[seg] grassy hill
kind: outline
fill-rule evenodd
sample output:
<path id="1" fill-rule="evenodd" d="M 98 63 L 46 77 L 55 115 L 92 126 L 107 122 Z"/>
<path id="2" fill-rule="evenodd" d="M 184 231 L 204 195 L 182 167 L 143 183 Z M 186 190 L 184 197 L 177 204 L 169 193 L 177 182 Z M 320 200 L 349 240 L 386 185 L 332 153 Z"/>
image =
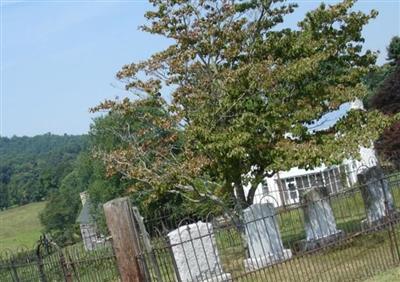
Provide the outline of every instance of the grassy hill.
<path id="1" fill-rule="evenodd" d="M 46 202 L 40 202 L 36 203 L 33 203 L 18 207 L 13 208 L 0 212 L 0 252 L 6 249 L 14 250 L 22 245 L 31 248 L 38 239 L 41 233 L 42 227 L 40 223 L 39 216 L 40 211 L 44 208 Z"/>

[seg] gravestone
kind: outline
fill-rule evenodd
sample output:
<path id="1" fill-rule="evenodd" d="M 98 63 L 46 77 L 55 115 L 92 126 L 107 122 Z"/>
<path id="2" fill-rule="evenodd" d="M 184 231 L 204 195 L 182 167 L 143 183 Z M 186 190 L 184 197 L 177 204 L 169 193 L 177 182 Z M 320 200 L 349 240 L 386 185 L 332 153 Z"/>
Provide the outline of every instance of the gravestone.
<path id="1" fill-rule="evenodd" d="M 359 182 L 362 196 L 365 206 L 366 210 L 366 219 L 362 223 L 363 227 L 366 228 L 373 226 L 380 223 L 386 215 L 386 208 L 389 213 L 395 210 L 392 195 L 389 188 L 388 182 L 384 175 L 383 171 L 379 167 L 375 166 L 365 170 L 361 173 L 356 175 Z M 387 201 L 387 208 L 385 202 L 385 201 Z"/>
<path id="2" fill-rule="evenodd" d="M 303 207 L 306 235 L 306 239 L 300 242 L 302 250 L 308 250 L 320 247 L 327 243 L 337 239 L 343 232 L 337 229 L 333 212 L 330 204 L 326 197 L 328 196 L 328 192 L 327 187 L 321 186 L 309 189 L 303 192 L 301 196 L 301 200 L 304 205 Z"/>
<path id="3" fill-rule="evenodd" d="M 168 234 L 177 268 L 180 279 L 183 282 L 193 282 L 197 281 L 208 282 L 214 282 L 227 281 L 231 279 L 231 275 L 228 273 L 224 273 L 219 258 L 215 238 L 213 234 L 213 229 L 212 224 L 199 221 L 200 222 L 182 226 Z"/>
<path id="4" fill-rule="evenodd" d="M 250 257 L 244 261 L 246 271 L 250 271 L 265 267 L 274 263 L 288 259 L 293 255 L 290 249 L 284 249 L 280 233 L 278 228 L 274 206 L 270 203 L 261 203 L 259 204 L 254 204 L 243 211 L 246 237 Z"/>

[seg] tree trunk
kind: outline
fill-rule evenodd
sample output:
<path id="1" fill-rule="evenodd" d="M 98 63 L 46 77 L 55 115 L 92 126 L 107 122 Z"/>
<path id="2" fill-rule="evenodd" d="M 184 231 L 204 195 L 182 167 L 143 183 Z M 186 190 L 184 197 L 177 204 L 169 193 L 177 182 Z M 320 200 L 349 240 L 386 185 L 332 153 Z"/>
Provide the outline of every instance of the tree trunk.
<path id="1" fill-rule="evenodd" d="M 257 170 L 255 175 L 253 181 L 251 181 L 251 186 L 247 196 L 247 203 L 249 206 L 253 204 L 254 200 L 255 193 L 257 189 L 259 184 L 263 182 L 264 177 L 266 176 L 264 173 L 264 167 L 263 169 L 262 167 Z"/>
<path id="2" fill-rule="evenodd" d="M 248 193 L 247 197 L 247 201 L 246 201 L 248 206 L 252 205 L 254 200 L 255 193 L 257 189 L 259 183 L 253 183 L 252 182 L 251 187 Z"/>
<path id="3" fill-rule="evenodd" d="M 246 196 L 244 191 L 241 179 L 241 178 L 239 175 L 234 181 L 234 188 L 236 195 L 237 201 L 240 206 L 244 208 L 247 206 Z"/>

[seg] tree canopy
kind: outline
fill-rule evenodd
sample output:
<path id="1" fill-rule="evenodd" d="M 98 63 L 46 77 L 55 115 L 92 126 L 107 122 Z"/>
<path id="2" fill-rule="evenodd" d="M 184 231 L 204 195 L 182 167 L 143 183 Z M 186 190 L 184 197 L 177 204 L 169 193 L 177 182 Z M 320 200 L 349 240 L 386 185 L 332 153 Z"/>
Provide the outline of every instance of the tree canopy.
<path id="1" fill-rule="evenodd" d="M 388 73 L 376 89 L 370 101 L 370 106 L 373 108 L 378 110 L 387 115 L 392 116 L 397 115 L 400 111 L 400 38 L 396 36 L 392 38 L 388 48 L 388 58 L 389 62 L 387 65 Z M 400 129 L 400 122 L 398 121 L 387 127 L 375 144 L 377 150 L 380 156 L 385 160 L 389 160 L 396 168 L 400 168 L 400 143 L 399 139 Z"/>
<path id="2" fill-rule="evenodd" d="M 393 37 L 387 49 L 388 55 L 388 60 L 391 62 L 389 63 L 395 64 L 400 58 L 400 37 L 398 36 L 394 36 L 396 37 Z"/>
<path id="3" fill-rule="evenodd" d="M 233 196 L 234 191 L 241 203 L 251 205 L 256 187 L 265 176 L 296 166 L 307 168 L 320 165 L 337 163 L 346 158 L 358 156 L 359 145 L 369 146 L 390 121 L 377 111 L 368 111 L 353 110 L 328 130 L 316 131 L 309 130 L 309 126 L 326 114 L 339 108 L 343 103 L 363 98 L 368 92 L 363 83 L 363 79 L 375 62 L 376 54 L 370 51 L 362 52 L 362 28 L 378 14 L 375 10 L 367 14 L 351 10 L 355 1 L 347 0 L 334 5 L 321 4 L 317 9 L 308 13 L 295 29 L 280 27 L 286 16 L 297 7 L 293 4 L 281 4 L 285 1 L 231 1 L 171 1 L 151 0 L 154 9 L 145 14 L 150 23 L 142 27 L 143 31 L 163 36 L 174 41 L 168 48 L 151 56 L 148 60 L 124 66 L 116 77 L 126 82 L 126 87 L 140 97 L 139 101 L 106 101 L 94 110 L 117 110 L 134 115 L 131 108 L 149 98 L 165 103 L 160 96 L 164 86 L 169 86 L 172 103 L 165 106 L 169 117 L 157 125 L 174 131 L 176 126 L 182 130 L 183 144 L 177 159 L 172 153 L 172 147 L 165 146 L 158 163 L 168 169 L 158 170 L 154 167 L 138 166 L 139 157 L 133 156 L 126 167 L 116 165 L 129 155 L 136 151 L 126 148 L 118 153 L 110 153 L 107 164 L 122 174 L 139 169 L 143 181 L 151 182 L 155 175 L 174 174 L 161 190 L 184 190 L 211 197 L 217 194 Z M 146 149 L 157 155 L 160 151 L 158 144 L 169 141 L 168 136 L 157 136 L 158 142 L 150 144 Z M 249 193 L 245 195 L 243 187 L 249 182 L 253 183 Z M 206 192 L 202 194 L 196 189 L 200 186 Z M 153 185 L 153 190 L 158 192 L 160 187 Z"/>

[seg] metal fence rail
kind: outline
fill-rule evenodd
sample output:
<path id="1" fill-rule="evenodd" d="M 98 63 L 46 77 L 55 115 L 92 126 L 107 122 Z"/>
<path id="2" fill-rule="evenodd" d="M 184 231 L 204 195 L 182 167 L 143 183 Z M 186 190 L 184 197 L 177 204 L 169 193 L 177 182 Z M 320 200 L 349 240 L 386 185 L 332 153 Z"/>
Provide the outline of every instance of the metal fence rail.
<path id="1" fill-rule="evenodd" d="M 203 218 L 189 214 L 183 219 L 170 211 L 160 210 L 159 216 L 145 219 L 141 218 L 136 208 L 133 212 L 133 225 L 139 231 L 140 251 L 136 258 L 141 266 L 144 266 L 146 281 L 172 282 L 177 281 L 187 282 L 242 281 L 354 281 L 361 280 L 400 264 L 400 173 L 393 173 L 386 175 L 374 174 L 372 169 L 370 174 L 361 175 L 357 182 L 333 193 L 324 186 L 316 184 L 300 193 L 298 202 L 290 205 L 278 205 L 270 195 L 261 199 L 258 203 L 243 209 L 231 205 L 224 208 L 226 212 L 222 214 L 210 214 Z M 59 281 L 120 281 L 115 255 L 111 244 L 106 244 L 90 251 L 85 250 L 83 244 L 71 246 L 61 249 L 43 239 L 35 248 L 0 254 L 0 281 L 38 281 L 42 282 Z"/>
<path id="2" fill-rule="evenodd" d="M 91 251 L 85 250 L 82 244 L 71 246 L 61 249 L 53 244 L 46 243 L 42 241 L 34 249 L 28 249 L 24 248 L 13 252 L 5 252 L 0 255 L 0 281 L 20 282 L 29 281 L 38 281 L 42 282 L 59 281 L 78 281 L 83 282 L 102 281 L 106 282 L 113 281 L 119 281 L 119 276 L 112 247 L 108 244 Z"/>

